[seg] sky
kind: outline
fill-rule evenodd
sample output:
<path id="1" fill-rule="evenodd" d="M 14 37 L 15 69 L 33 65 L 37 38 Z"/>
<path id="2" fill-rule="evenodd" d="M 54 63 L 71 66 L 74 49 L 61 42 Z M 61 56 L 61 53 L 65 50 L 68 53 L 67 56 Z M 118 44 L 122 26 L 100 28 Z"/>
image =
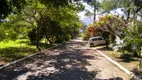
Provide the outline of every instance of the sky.
<path id="1" fill-rule="evenodd" d="M 83 24 L 84 23 L 87 25 L 91 24 L 92 22 L 93 24 L 93 16 L 85 16 L 85 12 L 86 14 L 85 10 L 79 13 L 78 14 L 79 17 L 82 22 L 83 20 Z M 82 2 L 85 7 L 86 10 L 88 10 L 93 13 L 93 8 L 89 5 L 86 3 Z"/>
<path id="2" fill-rule="evenodd" d="M 85 9 L 84 11 L 78 13 L 78 15 L 80 19 L 84 24 L 88 25 L 93 23 L 93 15 L 91 16 L 85 16 L 86 11 L 85 10 L 89 10 L 92 14 L 93 12 L 93 8 L 91 6 L 84 2 L 82 2 L 85 7 Z M 121 8 L 119 8 L 117 9 L 109 12 L 113 13 L 111 14 L 120 15 L 124 15 L 124 14 L 121 10 Z M 96 20 L 98 20 L 98 17 L 103 15 L 96 15 Z"/>

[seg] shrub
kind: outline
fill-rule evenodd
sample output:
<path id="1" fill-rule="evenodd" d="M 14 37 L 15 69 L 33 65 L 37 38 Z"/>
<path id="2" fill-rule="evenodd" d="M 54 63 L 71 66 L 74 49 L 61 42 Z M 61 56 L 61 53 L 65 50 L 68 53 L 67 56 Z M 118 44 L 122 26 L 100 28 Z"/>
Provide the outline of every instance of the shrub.
<path id="1" fill-rule="evenodd" d="M 138 55 L 139 57 L 141 53 L 142 41 L 142 23 L 137 21 L 133 21 L 133 23 L 132 21 L 130 25 L 125 31 L 124 44 L 125 44 L 122 49 L 125 50 L 129 51 L 127 52 L 132 52 L 134 56 L 138 57 Z"/>

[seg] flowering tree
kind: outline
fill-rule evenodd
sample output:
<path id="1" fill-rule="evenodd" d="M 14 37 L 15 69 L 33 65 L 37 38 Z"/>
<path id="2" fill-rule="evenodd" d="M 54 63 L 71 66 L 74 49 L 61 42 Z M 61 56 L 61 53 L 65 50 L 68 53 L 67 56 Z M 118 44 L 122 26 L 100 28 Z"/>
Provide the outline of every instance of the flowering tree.
<path id="1" fill-rule="evenodd" d="M 112 35 L 115 36 L 119 36 L 120 38 L 123 34 L 123 29 L 126 27 L 125 22 L 125 21 L 117 16 L 113 15 L 104 15 L 106 16 L 99 17 L 99 21 L 94 23 L 94 25 L 96 28 L 97 29 L 104 32 L 108 32 Z"/>
<path id="2" fill-rule="evenodd" d="M 98 36 L 100 35 L 100 31 L 99 33 L 96 28 L 93 26 L 88 26 L 85 32 L 84 33 L 83 39 L 86 40 L 87 40 L 91 37 Z"/>

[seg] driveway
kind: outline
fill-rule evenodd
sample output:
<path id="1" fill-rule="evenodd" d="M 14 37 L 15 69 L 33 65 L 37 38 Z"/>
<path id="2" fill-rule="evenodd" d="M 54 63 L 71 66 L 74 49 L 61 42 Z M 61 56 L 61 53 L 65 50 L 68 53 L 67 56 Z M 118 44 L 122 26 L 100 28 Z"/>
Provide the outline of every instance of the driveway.
<path id="1" fill-rule="evenodd" d="M 98 53 L 92 49 L 87 48 L 87 43 L 82 41 L 78 38 L 66 43 L 64 43 L 61 45 L 49 50 L 45 50 L 38 54 L 32 57 L 5 68 L 1 70 L 0 71 L 0 79 L 3 80 L 130 80 L 128 75 L 125 74 L 125 73 L 115 66 L 108 61 Z"/>

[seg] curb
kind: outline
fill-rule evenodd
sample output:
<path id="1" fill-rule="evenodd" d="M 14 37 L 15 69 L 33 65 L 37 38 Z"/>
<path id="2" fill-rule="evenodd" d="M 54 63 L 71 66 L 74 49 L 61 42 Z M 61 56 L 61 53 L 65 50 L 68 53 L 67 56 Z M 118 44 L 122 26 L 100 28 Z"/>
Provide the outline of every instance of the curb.
<path id="1" fill-rule="evenodd" d="M 24 60 L 34 56 L 42 52 L 37 52 L 37 53 L 29 55 L 29 56 L 22 58 L 12 62 L 0 67 L 0 70 L 9 66 L 17 63 Z M 60 43 L 55 46 L 49 48 L 47 49 L 51 49 L 58 46 L 62 45 L 64 43 Z"/>
<path id="2" fill-rule="evenodd" d="M 7 64 L 1 67 L 0 66 L 0 70 L 9 66 L 19 62 L 31 57 L 37 55 L 39 52 L 36 53 L 23 58 L 17 60 L 13 62 Z"/>
<path id="3" fill-rule="evenodd" d="M 108 60 L 113 64 L 115 65 L 127 74 L 131 76 L 135 79 L 138 80 L 142 80 L 142 79 L 137 76 L 132 72 L 128 70 L 115 61 L 110 58 L 99 50 L 95 49 L 93 50 L 95 50 Z"/>

